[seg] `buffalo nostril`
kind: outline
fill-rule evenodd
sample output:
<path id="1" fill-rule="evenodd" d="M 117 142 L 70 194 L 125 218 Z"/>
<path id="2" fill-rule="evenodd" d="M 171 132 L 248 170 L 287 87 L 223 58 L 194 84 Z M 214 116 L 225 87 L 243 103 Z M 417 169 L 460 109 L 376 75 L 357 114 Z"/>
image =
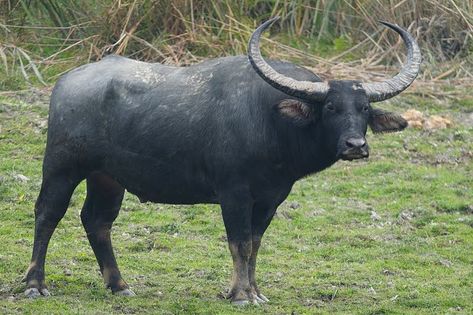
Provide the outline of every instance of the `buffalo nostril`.
<path id="1" fill-rule="evenodd" d="M 350 138 L 346 140 L 346 143 L 347 147 L 352 148 L 361 148 L 366 145 L 366 142 L 364 138 Z"/>

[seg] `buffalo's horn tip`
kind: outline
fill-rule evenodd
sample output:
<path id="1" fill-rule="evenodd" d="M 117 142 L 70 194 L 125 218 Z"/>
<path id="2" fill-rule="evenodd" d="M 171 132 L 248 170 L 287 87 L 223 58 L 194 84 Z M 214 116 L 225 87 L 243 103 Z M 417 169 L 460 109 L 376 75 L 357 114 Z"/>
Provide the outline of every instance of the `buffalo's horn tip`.
<path id="1" fill-rule="evenodd" d="M 377 21 L 382 24 L 391 28 L 398 26 L 397 24 L 394 24 L 386 21 L 380 20 Z"/>

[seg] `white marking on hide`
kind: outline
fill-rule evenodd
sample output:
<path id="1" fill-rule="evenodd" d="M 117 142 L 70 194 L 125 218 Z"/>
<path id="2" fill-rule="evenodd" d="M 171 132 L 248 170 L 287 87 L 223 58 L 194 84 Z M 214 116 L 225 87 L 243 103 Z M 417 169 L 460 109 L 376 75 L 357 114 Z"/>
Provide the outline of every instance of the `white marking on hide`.
<path id="1" fill-rule="evenodd" d="M 213 76 L 213 73 L 209 73 L 207 76 L 203 76 L 201 73 L 197 73 L 187 77 L 186 81 L 186 85 L 190 86 L 193 90 L 198 90 L 204 86 Z"/>
<path id="2" fill-rule="evenodd" d="M 134 77 L 140 80 L 144 83 L 150 85 L 156 85 L 166 81 L 166 77 L 165 76 L 154 71 L 148 66 L 139 66 L 136 70 Z"/>
<path id="3" fill-rule="evenodd" d="M 362 85 L 358 83 L 354 83 L 352 86 L 352 89 L 355 90 L 359 90 L 363 89 Z"/>

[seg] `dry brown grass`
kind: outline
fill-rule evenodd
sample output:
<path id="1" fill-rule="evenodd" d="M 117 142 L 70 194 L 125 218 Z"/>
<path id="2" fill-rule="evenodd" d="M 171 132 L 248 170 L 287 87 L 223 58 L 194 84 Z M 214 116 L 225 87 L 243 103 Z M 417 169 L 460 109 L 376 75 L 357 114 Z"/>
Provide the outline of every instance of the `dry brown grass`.
<path id="1" fill-rule="evenodd" d="M 444 81 L 468 83 L 473 77 L 473 3 L 469 1 L 447 0 L 402 1 L 360 0 L 301 0 L 259 1 L 255 0 L 219 1 L 177 0 L 166 1 L 144 0 L 109 0 L 76 2 L 71 0 L 43 0 L 32 2 L 21 0 L 10 0 L 3 3 L 2 12 L 6 13 L 0 23 L 0 33 L 4 38 L 0 43 L 0 63 L 7 74 L 17 68 L 25 79 L 47 73 L 46 77 L 51 81 L 64 72 L 78 64 L 97 60 L 110 53 L 120 54 L 143 60 L 182 65 L 194 63 L 206 58 L 245 53 L 247 40 L 254 29 L 260 22 L 278 14 L 282 18 L 272 29 L 273 35 L 263 45 L 266 56 L 298 62 L 315 69 L 323 76 L 333 78 L 356 78 L 364 80 L 377 80 L 395 72 L 404 55 L 403 43 L 393 32 L 381 27 L 377 20 L 392 21 L 409 29 L 418 40 L 423 52 L 424 62 L 421 77 L 423 84 L 434 85 Z M 56 67 L 62 71 L 51 71 Z"/>

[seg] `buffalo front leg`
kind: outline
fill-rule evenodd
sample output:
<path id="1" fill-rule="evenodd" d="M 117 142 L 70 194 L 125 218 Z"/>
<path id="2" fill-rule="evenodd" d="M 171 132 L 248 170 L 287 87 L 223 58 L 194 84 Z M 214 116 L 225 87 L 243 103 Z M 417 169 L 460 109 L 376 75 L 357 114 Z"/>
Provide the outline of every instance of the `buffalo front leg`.
<path id="1" fill-rule="evenodd" d="M 233 262 L 233 272 L 231 286 L 227 296 L 235 305 L 242 305 L 252 303 L 257 304 L 257 300 L 251 288 L 248 270 L 250 258 L 252 251 L 251 222 L 252 201 L 249 193 L 245 188 L 233 189 L 222 194 L 221 201 L 222 214 L 226 230 L 230 250 Z"/>
<path id="2" fill-rule="evenodd" d="M 258 252 L 261 244 L 261 240 L 264 233 L 268 227 L 277 208 L 267 210 L 266 208 L 261 208 L 256 205 L 253 210 L 252 217 L 252 249 L 248 265 L 248 273 L 251 289 L 256 298 L 259 303 L 264 303 L 269 302 L 269 299 L 261 293 L 256 281 L 256 264 Z"/>
<path id="3" fill-rule="evenodd" d="M 59 222 L 63 217 L 67 209 L 72 194 L 79 181 L 64 173 L 60 175 L 44 175 L 40 193 L 35 205 L 35 225 L 34 240 L 32 258 L 24 279 L 26 283 L 26 288 L 25 295 L 32 298 L 49 295 L 45 282 L 44 266 L 48 245 L 52 235 Z"/>
<path id="4" fill-rule="evenodd" d="M 82 223 L 86 231 L 89 242 L 93 250 L 103 276 L 106 287 L 111 289 L 114 294 L 129 296 L 135 295 L 129 288 L 127 284 L 123 279 L 119 270 L 113 250 L 111 239 L 111 231 L 112 225 L 119 212 L 124 194 L 124 188 L 117 182 L 107 175 L 99 173 L 93 173 L 87 179 L 87 196 L 81 214 Z"/>
<path id="5" fill-rule="evenodd" d="M 228 242 L 233 262 L 233 271 L 231 287 L 227 295 L 227 298 L 231 299 L 233 304 L 242 305 L 250 303 L 257 304 L 256 298 L 251 288 L 248 271 L 249 259 L 251 252 L 252 243 L 249 241 L 237 241 L 233 240 Z"/>

